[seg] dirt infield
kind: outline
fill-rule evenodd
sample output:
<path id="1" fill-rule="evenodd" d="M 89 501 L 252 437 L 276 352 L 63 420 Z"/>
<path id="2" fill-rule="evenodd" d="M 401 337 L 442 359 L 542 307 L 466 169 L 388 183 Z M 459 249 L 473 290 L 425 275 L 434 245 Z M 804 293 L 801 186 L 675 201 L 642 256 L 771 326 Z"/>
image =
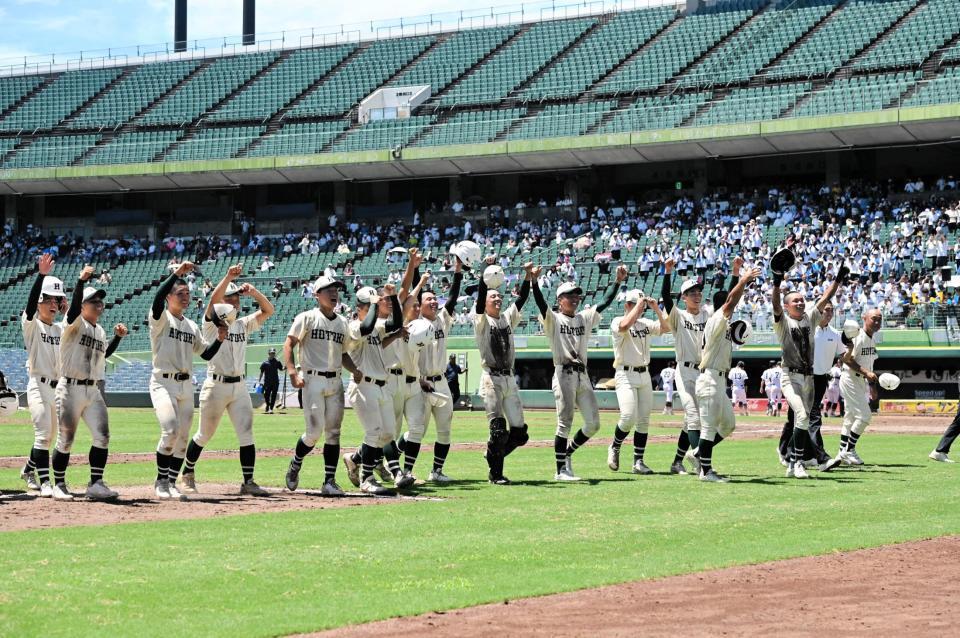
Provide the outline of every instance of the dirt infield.
<path id="1" fill-rule="evenodd" d="M 91 502 L 82 497 L 82 489 L 73 488 L 76 500 L 66 502 L 40 498 L 37 492 L 4 493 L 0 498 L 0 531 L 14 531 L 72 526 L 103 525 L 137 522 L 192 519 L 278 512 L 365 506 L 434 499 L 408 496 L 378 497 L 356 494 L 338 498 L 322 497 L 316 490 L 300 490 L 294 493 L 271 489 L 277 496 L 267 497 L 240 496 L 238 485 L 204 484 L 199 486 L 203 493 L 189 496 L 187 501 L 159 501 L 153 492 L 153 486 L 132 486 L 116 488 L 121 497 L 114 501 Z"/>
<path id="2" fill-rule="evenodd" d="M 946 635 L 953 632 L 955 597 L 953 585 L 960 576 L 960 537 L 951 537 L 823 556 L 808 557 L 599 588 L 377 622 L 309 635 L 338 638 L 395 635 L 479 637 L 492 636 L 722 636 L 828 636 L 838 632 L 844 636 Z"/>

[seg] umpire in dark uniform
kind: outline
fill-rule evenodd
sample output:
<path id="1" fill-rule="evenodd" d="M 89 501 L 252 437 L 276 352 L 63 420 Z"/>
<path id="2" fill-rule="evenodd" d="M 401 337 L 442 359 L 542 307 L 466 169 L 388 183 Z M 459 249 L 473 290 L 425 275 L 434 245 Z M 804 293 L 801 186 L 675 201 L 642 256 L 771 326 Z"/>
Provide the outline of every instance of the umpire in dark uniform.
<path id="1" fill-rule="evenodd" d="M 451 392 L 451 397 L 454 409 L 457 407 L 461 394 L 459 383 L 459 375 L 465 373 L 466 369 L 461 367 L 457 364 L 455 355 L 450 355 L 448 365 L 445 372 L 446 379 Z"/>
<path id="2" fill-rule="evenodd" d="M 262 380 L 265 403 L 265 414 L 272 414 L 277 398 L 279 387 L 279 372 L 283 370 L 283 366 L 276 356 L 276 348 L 270 348 L 268 352 L 268 359 L 261 364 L 260 369 L 260 376 L 258 379 L 258 384 Z"/>

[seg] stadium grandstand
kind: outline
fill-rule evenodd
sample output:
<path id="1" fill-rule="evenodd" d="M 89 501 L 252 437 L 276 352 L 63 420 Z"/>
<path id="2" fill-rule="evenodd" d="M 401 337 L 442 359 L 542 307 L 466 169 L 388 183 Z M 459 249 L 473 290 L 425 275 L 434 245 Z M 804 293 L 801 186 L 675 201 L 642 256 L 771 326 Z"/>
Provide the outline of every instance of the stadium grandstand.
<path id="1" fill-rule="evenodd" d="M 613 278 L 611 264 L 630 263 L 634 284 L 659 296 L 664 260 L 674 257 L 680 273 L 703 278 L 707 294 L 722 285 L 731 256 L 742 252 L 761 265 L 789 234 L 797 236 L 803 263 L 790 274 L 797 287 L 813 295 L 844 260 L 860 278 L 838 301 L 837 322 L 873 304 L 884 309 L 889 343 L 948 346 L 959 338 L 960 192 L 949 167 L 957 165 L 960 131 L 960 18 L 956 0 L 692 0 L 677 4 L 579 3 L 530 21 L 534 13 L 511 13 L 455 24 L 426 24 L 368 39 L 347 33 L 279 47 L 272 40 L 213 52 L 197 47 L 138 59 L 103 56 L 77 64 L 28 64 L 0 69 L 0 205 L 5 222 L 0 270 L 0 365 L 14 386 L 25 381 L 19 319 L 40 251 L 53 251 L 67 286 L 83 263 L 94 264 L 108 293 L 106 319 L 131 326 L 107 386 L 142 390 L 148 378 L 146 312 L 168 264 L 187 258 L 201 264 L 193 280 L 198 316 L 211 287 L 231 263 L 244 262 L 245 278 L 275 298 L 278 314 L 255 343 L 279 344 L 295 314 L 312 306 L 310 281 L 331 269 L 352 290 L 396 280 L 412 245 L 426 251 L 443 295 L 450 243 L 471 238 L 495 255 L 508 274 L 508 291 L 526 260 L 544 264 L 543 289 L 575 279 L 592 303 Z M 760 336 L 771 329 L 766 280 L 742 307 Z M 518 364 L 547 356 L 536 347 L 539 324 L 530 316 L 519 327 L 531 347 Z M 459 304 L 454 334 L 469 344 L 468 293 Z M 418 100 L 369 106 L 386 95 L 413 95 Z M 523 387 L 548 387 L 529 365 Z M 606 311 L 597 347 L 610 346 L 602 335 L 620 305 Z"/>

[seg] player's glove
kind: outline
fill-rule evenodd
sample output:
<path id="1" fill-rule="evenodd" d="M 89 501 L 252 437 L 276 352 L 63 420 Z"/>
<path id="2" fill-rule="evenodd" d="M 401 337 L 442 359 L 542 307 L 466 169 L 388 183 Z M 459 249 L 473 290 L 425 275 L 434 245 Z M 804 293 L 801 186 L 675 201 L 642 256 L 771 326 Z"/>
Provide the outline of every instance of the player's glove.
<path id="1" fill-rule="evenodd" d="M 847 283 L 850 274 L 850 270 L 846 265 L 841 265 L 837 272 L 837 278 L 840 283 L 843 284 Z"/>

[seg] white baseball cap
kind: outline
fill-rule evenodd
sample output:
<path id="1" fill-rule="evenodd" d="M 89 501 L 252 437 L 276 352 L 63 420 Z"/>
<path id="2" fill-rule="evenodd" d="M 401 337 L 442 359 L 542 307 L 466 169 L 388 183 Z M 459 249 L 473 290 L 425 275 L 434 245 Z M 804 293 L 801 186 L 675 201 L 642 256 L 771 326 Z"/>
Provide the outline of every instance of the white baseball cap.
<path id="1" fill-rule="evenodd" d="M 640 302 L 644 295 L 639 289 L 634 289 L 627 292 L 625 298 L 625 303 L 629 303 L 636 304 Z"/>
<path id="2" fill-rule="evenodd" d="M 377 293 L 376 289 L 372 287 L 367 286 L 358 290 L 356 294 L 359 303 L 368 304 L 377 303 L 381 297 Z"/>
<path id="3" fill-rule="evenodd" d="M 92 300 L 97 299 L 103 300 L 107 294 L 104 289 L 99 289 L 92 287 L 84 287 L 82 301 L 87 302 Z"/>
<path id="4" fill-rule="evenodd" d="M 562 295 L 576 292 L 582 295 L 583 291 L 576 283 L 572 282 L 565 282 L 558 287 L 556 294 L 558 299 Z"/>
<path id="5" fill-rule="evenodd" d="M 240 293 L 240 286 L 235 283 L 231 281 L 228 284 L 224 293 L 224 296 L 229 296 L 236 295 Z"/>
<path id="6" fill-rule="evenodd" d="M 703 289 L 703 284 L 699 281 L 695 279 L 688 279 L 681 284 L 680 291 L 680 295 L 684 294 L 692 289 L 697 288 Z"/>
<path id="7" fill-rule="evenodd" d="M 226 325 L 229 326 L 235 321 L 237 313 L 236 309 L 233 305 L 224 303 L 214 304 L 213 309 L 214 313 L 219 320 Z"/>
<path id="8" fill-rule="evenodd" d="M 52 297 L 57 296 L 62 297 L 66 297 L 62 280 L 52 276 L 45 276 L 42 285 L 41 294 L 46 297 Z"/>
<path id="9" fill-rule="evenodd" d="M 333 278 L 325 276 L 321 276 L 314 282 L 314 292 L 317 293 L 324 289 L 331 287 L 336 287 L 344 291 L 346 287 L 344 283 Z"/>

